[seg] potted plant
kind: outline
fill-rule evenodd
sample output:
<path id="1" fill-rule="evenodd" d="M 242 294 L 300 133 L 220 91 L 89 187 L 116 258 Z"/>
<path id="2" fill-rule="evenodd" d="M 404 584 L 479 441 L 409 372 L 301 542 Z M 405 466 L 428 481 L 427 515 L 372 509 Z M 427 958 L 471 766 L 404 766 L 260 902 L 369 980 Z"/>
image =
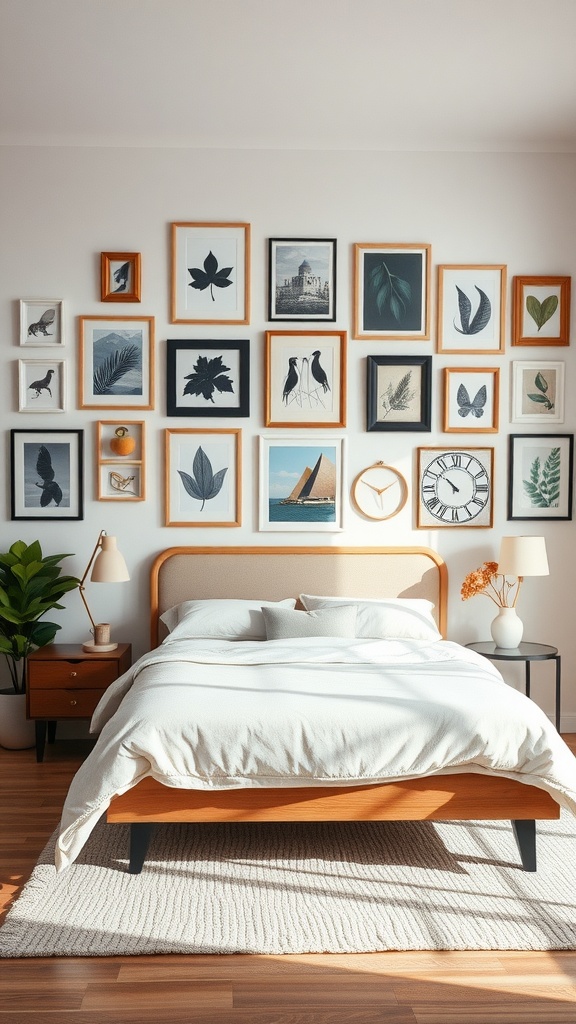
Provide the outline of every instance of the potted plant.
<path id="1" fill-rule="evenodd" d="M 80 582 L 77 578 L 61 574 L 60 562 L 69 555 L 61 554 L 43 557 L 39 540 L 28 545 L 23 541 L 16 541 L 7 552 L 0 554 L 0 653 L 4 654 L 9 669 L 12 686 L 0 691 L 0 745 L 12 749 L 33 745 L 34 724 L 25 719 L 26 659 L 32 650 L 52 642 L 56 633 L 61 627 L 54 622 L 39 621 L 50 609 L 63 609 L 63 605 L 59 603 L 64 594 L 78 587 Z"/>

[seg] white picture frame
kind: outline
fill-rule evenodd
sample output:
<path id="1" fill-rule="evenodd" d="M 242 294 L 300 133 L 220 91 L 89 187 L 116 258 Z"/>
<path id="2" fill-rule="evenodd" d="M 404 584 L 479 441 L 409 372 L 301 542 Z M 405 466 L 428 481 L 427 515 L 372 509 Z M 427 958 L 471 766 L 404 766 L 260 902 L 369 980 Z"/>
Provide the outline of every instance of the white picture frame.
<path id="1" fill-rule="evenodd" d="M 511 422 L 539 424 L 564 423 L 564 397 L 565 363 L 561 361 L 551 361 L 542 359 L 535 361 L 513 361 L 511 371 Z"/>
<path id="2" fill-rule="evenodd" d="M 59 346 L 64 345 L 63 316 L 63 299 L 20 299 L 19 304 L 19 317 L 20 325 L 19 342 L 20 346 L 40 347 Z"/>
<path id="3" fill-rule="evenodd" d="M 345 462 L 345 437 L 292 436 L 280 437 L 260 436 L 259 509 L 259 527 L 260 531 L 305 532 L 334 532 L 343 530 Z M 316 480 L 321 486 L 322 493 L 315 497 L 314 486 Z M 332 494 L 325 495 L 327 480 Z M 306 487 L 310 493 L 301 493 Z"/>
<path id="4" fill-rule="evenodd" d="M 61 359 L 52 360 L 48 359 L 20 359 L 18 363 L 18 412 L 37 414 L 64 413 L 66 408 L 66 361 Z"/>

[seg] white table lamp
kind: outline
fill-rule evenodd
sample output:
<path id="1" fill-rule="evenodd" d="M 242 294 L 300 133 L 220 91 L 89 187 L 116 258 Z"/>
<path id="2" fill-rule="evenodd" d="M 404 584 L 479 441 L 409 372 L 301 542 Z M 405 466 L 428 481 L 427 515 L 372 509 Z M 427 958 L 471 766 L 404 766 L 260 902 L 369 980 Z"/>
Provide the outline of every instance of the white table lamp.
<path id="1" fill-rule="evenodd" d="M 491 625 L 492 636 L 497 646 L 506 649 L 516 648 L 520 644 L 523 634 L 523 624 L 516 611 L 516 605 L 521 585 L 526 576 L 540 576 L 549 574 L 549 568 L 544 537 L 524 536 L 502 537 L 497 571 L 504 576 L 516 576 L 518 583 L 512 606 L 500 608 L 499 614 Z"/>

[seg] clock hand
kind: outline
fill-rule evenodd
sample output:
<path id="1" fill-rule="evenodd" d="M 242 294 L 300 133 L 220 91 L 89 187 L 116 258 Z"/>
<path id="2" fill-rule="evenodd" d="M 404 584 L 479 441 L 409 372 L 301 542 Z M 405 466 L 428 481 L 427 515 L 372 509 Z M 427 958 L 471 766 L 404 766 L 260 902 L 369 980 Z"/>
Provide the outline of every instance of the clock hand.
<path id="1" fill-rule="evenodd" d="M 363 483 L 374 491 L 379 494 L 380 492 L 377 488 L 369 483 L 365 480 L 362 480 Z"/>
<path id="2" fill-rule="evenodd" d="M 377 489 L 378 490 L 378 494 L 380 495 L 395 484 L 398 481 L 394 480 L 383 488 Z"/>
<path id="3" fill-rule="evenodd" d="M 448 477 L 445 477 L 446 482 L 451 486 L 453 493 L 459 493 L 459 488 L 455 485 L 453 483 Z"/>

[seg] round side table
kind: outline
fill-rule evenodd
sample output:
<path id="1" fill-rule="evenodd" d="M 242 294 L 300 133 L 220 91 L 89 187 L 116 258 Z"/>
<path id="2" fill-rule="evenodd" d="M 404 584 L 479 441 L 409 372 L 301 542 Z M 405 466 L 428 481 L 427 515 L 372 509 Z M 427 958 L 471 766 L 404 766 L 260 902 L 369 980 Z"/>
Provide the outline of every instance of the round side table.
<path id="1" fill-rule="evenodd" d="M 525 661 L 525 690 L 526 696 L 530 697 L 530 670 L 531 662 L 538 661 L 554 660 L 556 664 L 555 693 L 555 724 L 558 731 L 560 731 L 561 695 L 561 657 L 556 647 L 535 643 L 521 642 L 517 648 L 510 649 L 500 648 L 492 641 L 468 643 L 465 646 L 492 661 Z"/>

